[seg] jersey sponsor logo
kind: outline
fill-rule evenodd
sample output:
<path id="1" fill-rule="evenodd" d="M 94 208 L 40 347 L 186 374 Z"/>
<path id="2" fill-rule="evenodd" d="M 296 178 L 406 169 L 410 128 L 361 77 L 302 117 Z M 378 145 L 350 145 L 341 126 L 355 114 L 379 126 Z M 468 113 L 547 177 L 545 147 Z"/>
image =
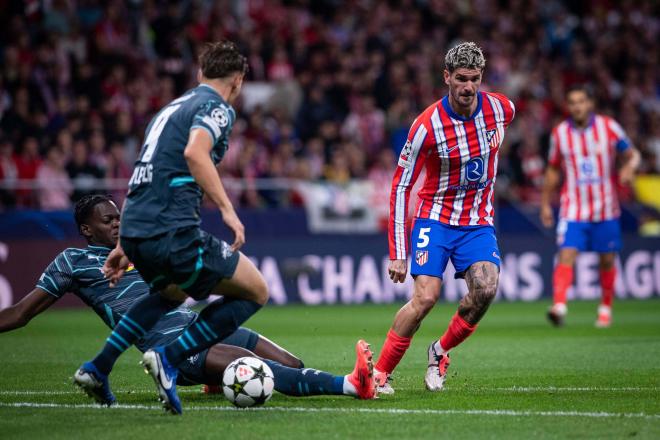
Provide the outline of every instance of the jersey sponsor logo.
<path id="1" fill-rule="evenodd" d="M 471 159 L 466 163 L 465 170 L 465 176 L 468 182 L 475 182 L 479 181 L 483 177 L 484 169 L 484 163 L 483 158 L 479 157 Z"/>
<path id="2" fill-rule="evenodd" d="M 426 250 L 422 251 L 418 250 L 419 251 L 416 251 L 415 259 L 416 263 L 420 266 L 422 266 L 428 262 L 428 251 Z"/>
<path id="3" fill-rule="evenodd" d="M 448 186 L 448 189 L 453 190 L 474 190 L 483 189 L 490 185 L 492 181 L 491 179 L 487 179 L 486 181 L 482 182 L 476 182 L 467 184 L 457 185 L 452 185 Z"/>
<path id="4" fill-rule="evenodd" d="M 216 122 L 219 127 L 225 127 L 227 126 L 229 121 L 229 117 L 227 111 L 223 108 L 216 108 L 212 110 L 211 114 L 211 118 Z"/>
<path id="5" fill-rule="evenodd" d="M 583 174 L 587 176 L 591 176 L 594 172 L 595 171 L 595 167 L 592 160 L 589 158 L 584 158 L 581 163 L 580 167 Z"/>
<path id="6" fill-rule="evenodd" d="M 153 178 L 153 164 L 142 164 L 136 166 L 129 182 L 129 186 L 137 186 L 143 183 L 151 183 Z"/>
<path id="7" fill-rule="evenodd" d="M 404 168 L 409 169 L 412 164 L 411 160 L 412 152 L 412 145 L 411 141 L 407 141 L 403 147 L 399 158 L 398 165 Z"/>

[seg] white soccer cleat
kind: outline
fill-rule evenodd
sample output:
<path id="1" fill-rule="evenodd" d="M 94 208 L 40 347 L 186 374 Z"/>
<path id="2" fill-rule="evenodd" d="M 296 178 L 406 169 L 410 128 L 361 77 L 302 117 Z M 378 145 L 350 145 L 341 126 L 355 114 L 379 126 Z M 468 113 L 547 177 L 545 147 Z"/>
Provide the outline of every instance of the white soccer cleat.
<path id="1" fill-rule="evenodd" d="M 389 382 L 390 380 L 390 375 L 384 372 L 381 372 L 375 369 L 373 371 L 374 379 L 376 386 L 376 390 L 377 394 L 394 394 L 395 390 L 394 390 Z"/>
<path id="2" fill-rule="evenodd" d="M 607 328 L 611 326 L 611 307 L 606 306 L 601 304 L 598 309 L 598 315 L 597 319 L 595 323 L 595 327 L 600 328 Z"/>
<path id="3" fill-rule="evenodd" d="M 429 347 L 428 352 L 429 362 L 425 378 L 426 389 L 433 392 L 439 391 L 443 389 L 446 378 L 447 371 L 450 364 L 449 353 L 442 354 L 438 354 L 435 349 L 435 343 L 432 343 Z"/>
<path id="4" fill-rule="evenodd" d="M 567 312 L 567 308 L 566 304 L 562 303 L 558 303 L 549 308 L 546 316 L 551 324 L 556 327 L 561 327 L 564 325 L 565 319 Z"/>

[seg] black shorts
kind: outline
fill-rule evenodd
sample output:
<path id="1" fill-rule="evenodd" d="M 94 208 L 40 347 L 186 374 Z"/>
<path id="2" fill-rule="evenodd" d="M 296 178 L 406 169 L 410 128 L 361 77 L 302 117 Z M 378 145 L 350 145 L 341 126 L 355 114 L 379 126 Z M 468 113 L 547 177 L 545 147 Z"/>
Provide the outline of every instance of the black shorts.
<path id="1" fill-rule="evenodd" d="M 121 237 L 121 244 L 127 256 L 153 291 L 161 290 L 171 284 L 176 284 L 189 296 L 197 300 L 205 299 L 211 294 L 213 289 L 221 280 L 231 278 L 236 270 L 239 258 L 239 252 L 233 252 L 228 244 L 201 230 L 196 226 L 173 230 L 161 235 L 144 239 Z"/>

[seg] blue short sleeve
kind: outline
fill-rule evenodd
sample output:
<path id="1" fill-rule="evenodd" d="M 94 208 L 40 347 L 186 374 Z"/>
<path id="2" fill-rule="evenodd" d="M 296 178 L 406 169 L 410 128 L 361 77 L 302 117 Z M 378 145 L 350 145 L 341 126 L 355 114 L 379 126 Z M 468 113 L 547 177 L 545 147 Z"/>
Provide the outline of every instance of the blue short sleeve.
<path id="1" fill-rule="evenodd" d="M 73 275 L 73 268 L 70 262 L 70 257 L 66 255 L 66 251 L 64 251 L 53 260 L 40 277 L 35 286 L 45 291 L 49 294 L 57 298 L 62 297 L 65 293 L 73 290 L 75 282 Z"/>
<path id="2" fill-rule="evenodd" d="M 201 128 L 208 132 L 215 146 L 221 137 L 226 136 L 233 121 L 234 115 L 233 110 L 220 102 L 216 100 L 210 100 L 205 104 L 203 104 L 195 114 L 193 118 L 191 129 Z"/>

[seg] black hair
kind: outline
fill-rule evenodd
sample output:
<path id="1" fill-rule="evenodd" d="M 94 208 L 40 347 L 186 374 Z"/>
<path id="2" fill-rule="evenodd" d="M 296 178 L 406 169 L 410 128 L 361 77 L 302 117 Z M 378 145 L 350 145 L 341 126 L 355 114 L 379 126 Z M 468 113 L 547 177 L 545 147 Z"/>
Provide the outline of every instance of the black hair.
<path id="1" fill-rule="evenodd" d="M 79 230 L 82 224 L 86 223 L 89 219 L 94 209 L 98 204 L 106 202 L 113 202 L 113 201 L 110 195 L 92 194 L 90 195 L 85 195 L 77 201 L 74 207 L 74 217 Z"/>
<path id="2" fill-rule="evenodd" d="M 581 83 L 577 83 L 570 85 L 566 90 L 565 95 L 566 97 L 573 92 L 580 91 L 584 93 L 589 99 L 593 99 L 594 97 L 593 89 L 589 84 Z"/>
<path id="3" fill-rule="evenodd" d="M 207 43 L 204 47 L 199 57 L 199 63 L 203 76 L 208 79 L 225 78 L 234 73 L 238 73 L 243 74 L 247 72 L 248 68 L 247 58 L 241 54 L 236 44 L 227 40 L 213 43 Z"/>

